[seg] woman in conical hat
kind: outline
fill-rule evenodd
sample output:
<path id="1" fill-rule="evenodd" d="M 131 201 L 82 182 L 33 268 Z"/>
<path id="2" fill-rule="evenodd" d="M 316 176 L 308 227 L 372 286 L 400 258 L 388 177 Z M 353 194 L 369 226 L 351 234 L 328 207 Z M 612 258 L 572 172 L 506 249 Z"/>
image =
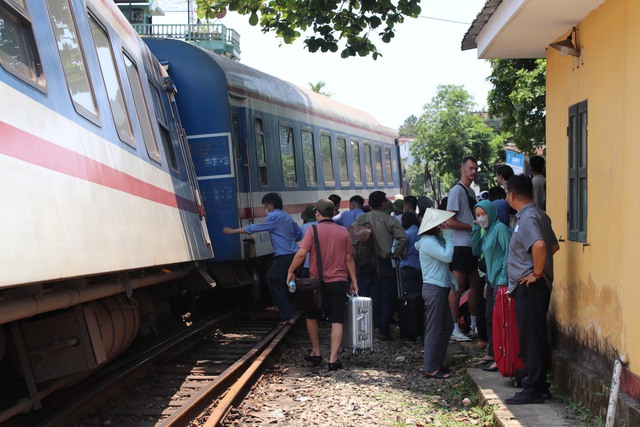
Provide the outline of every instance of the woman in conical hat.
<path id="1" fill-rule="evenodd" d="M 453 330 L 453 321 L 449 307 L 448 299 L 450 287 L 457 288 L 457 282 L 448 268 L 453 256 L 453 242 L 451 230 L 446 229 L 445 221 L 453 216 L 453 212 L 435 209 L 426 209 L 418 232 L 422 236 L 415 246 L 419 253 L 422 276 L 422 293 L 425 305 L 424 370 L 425 378 L 444 379 L 449 377 L 449 369 L 444 364 L 449 339 Z"/>

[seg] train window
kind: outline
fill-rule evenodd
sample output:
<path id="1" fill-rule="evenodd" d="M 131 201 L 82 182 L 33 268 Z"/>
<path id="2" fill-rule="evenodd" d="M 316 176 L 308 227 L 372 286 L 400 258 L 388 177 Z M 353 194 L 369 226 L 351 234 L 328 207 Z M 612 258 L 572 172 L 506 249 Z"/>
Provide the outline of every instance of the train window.
<path id="1" fill-rule="evenodd" d="M 170 132 L 165 110 L 163 105 L 161 96 L 159 91 L 155 84 L 150 80 L 148 80 L 154 104 L 157 119 L 164 150 L 168 160 L 168 164 L 171 169 L 177 172 L 178 170 L 178 165 L 174 147 Z"/>
<path id="2" fill-rule="evenodd" d="M 117 71 L 112 47 L 107 33 L 105 29 L 97 23 L 95 19 L 91 16 L 90 23 L 91 29 L 105 84 L 117 132 L 121 140 L 131 146 L 135 147 L 135 137 L 133 132 L 129 114 L 126 107 L 124 99 L 121 81 Z"/>
<path id="3" fill-rule="evenodd" d="M 382 185 L 384 184 L 383 175 L 382 154 L 381 147 L 376 145 L 375 150 L 375 165 L 378 185 Z"/>
<path id="4" fill-rule="evenodd" d="M 373 185 L 373 179 L 372 158 L 372 154 L 371 147 L 368 143 L 364 145 L 365 151 L 365 172 L 366 180 L 367 184 Z"/>
<path id="5" fill-rule="evenodd" d="M 339 166 L 339 174 L 341 185 L 346 185 L 347 187 L 350 183 L 349 173 L 348 169 L 347 152 L 346 139 L 343 137 L 337 137 L 337 146 Z"/>
<path id="6" fill-rule="evenodd" d="M 260 186 L 264 187 L 268 185 L 267 164 L 264 129 L 262 119 L 256 117 L 255 122 L 255 133 L 256 145 L 258 173 L 258 177 Z"/>
<path id="7" fill-rule="evenodd" d="M 279 134 L 283 181 L 285 186 L 295 186 L 297 182 L 294 145 L 293 128 L 289 125 L 280 124 L 279 129 Z"/>
<path id="8" fill-rule="evenodd" d="M 317 176 L 314 139 L 313 132 L 306 130 L 302 130 L 302 149 L 304 168 L 305 184 L 308 186 L 317 186 Z"/>
<path id="9" fill-rule="evenodd" d="M 387 175 L 387 183 L 390 185 L 394 184 L 393 183 L 392 164 L 391 153 L 391 149 L 389 148 L 385 148 L 385 163 Z"/>
<path id="10" fill-rule="evenodd" d="M 137 67 L 128 54 L 124 53 L 123 57 L 128 79 L 133 93 L 133 97 L 137 115 L 142 131 L 143 137 L 147 152 L 150 158 L 160 163 L 160 156 L 154 132 L 151 125 L 151 121 L 143 91 L 142 86 Z"/>
<path id="11" fill-rule="evenodd" d="M 16 8 L 4 2 L 0 3 L 0 65 L 6 70 L 17 77 L 41 90 L 46 89 L 46 81 L 33 35 L 32 27 L 25 8 L 24 2 L 20 1 Z"/>
<path id="12" fill-rule="evenodd" d="M 329 135 L 325 134 L 321 134 L 321 156 L 323 164 L 323 171 L 324 181 L 325 185 L 335 185 L 334 170 L 332 154 L 331 139 Z"/>
<path id="13" fill-rule="evenodd" d="M 352 158 L 353 169 L 354 181 L 355 185 L 359 186 L 362 185 L 362 173 L 360 161 L 360 154 L 358 141 L 351 140 Z"/>
<path id="14" fill-rule="evenodd" d="M 87 119 L 97 122 L 98 116 L 98 111 L 94 93 L 86 66 L 71 6 L 68 0 L 47 0 L 52 25 L 69 91 L 76 110 Z"/>

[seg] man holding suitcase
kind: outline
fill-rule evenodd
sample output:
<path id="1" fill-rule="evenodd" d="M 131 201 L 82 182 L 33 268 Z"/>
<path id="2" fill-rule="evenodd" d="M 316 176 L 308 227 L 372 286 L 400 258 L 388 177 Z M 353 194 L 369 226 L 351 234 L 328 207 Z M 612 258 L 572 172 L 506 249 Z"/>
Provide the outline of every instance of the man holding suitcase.
<path id="1" fill-rule="evenodd" d="M 523 391 L 504 401 L 508 404 L 521 404 L 544 403 L 549 387 L 546 376 L 549 365 L 549 346 L 547 338 L 547 313 L 550 300 L 553 277 L 553 256 L 559 248 L 558 241 L 552 228 L 550 218 L 533 203 L 533 187 L 530 178 L 523 175 L 510 177 L 507 184 L 507 200 L 510 206 L 517 211 L 516 217 L 517 221 L 509 244 L 508 271 L 509 289 L 515 300 L 516 321 L 519 335 L 522 356 L 529 375 L 523 381 Z"/>
<path id="2" fill-rule="evenodd" d="M 305 234 L 300 243 L 300 248 L 294 257 L 288 271 L 287 282 L 295 280 L 295 271 L 304 262 L 306 255 L 310 253 L 309 272 L 312 278 L 321 276 L 324 288 L 325 312 L 328 316 L 331 324 L 330 353 L 328 368 L 332 371 L 342 368 L 342 364 L 338 361 L 338 353 L 343 337 L 344 310 L 348 292 L 357 293 L 358 289 L 354 260 L 352 255 L 353 247 L 347 229 L 333 222 L 334 210 L 334 203 L 328 199 L 320 199 L 315 206 L 315 214 L 319 224 L 315 227 L 307 229 Z M 317 366 L 321 365 L 322 359 L 319 342 L 318 319 L 323 315 L 321 311 L 307 313 L 307 329 L 312 349 L 311 355 L 305 355 L 305 360 Z M 319 273 L 318 253 L 315 244 L 314 228 L 317 232 L 318 243 L 320 248 L 322 272 Z M 347 280 L 351 277 L 351 285 Z"/>

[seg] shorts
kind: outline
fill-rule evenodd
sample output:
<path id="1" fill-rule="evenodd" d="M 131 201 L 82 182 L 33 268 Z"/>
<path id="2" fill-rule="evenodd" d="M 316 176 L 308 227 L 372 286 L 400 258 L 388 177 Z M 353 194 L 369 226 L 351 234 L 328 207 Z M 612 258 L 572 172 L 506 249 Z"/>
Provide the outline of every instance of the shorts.
<path id="1" fill-rule="evenodd" d="M 472 271 L 478 267 L 477 257 L 473 255 L 471 247 L 463 246 L 455 246 L 452 261 L 450 265 L 450 270 L 453 271 L 464 272 L 468 272 Z"/>
<path id="2" fill-rule="evenodd" d="M 330 323 L 344 323 L 345 312 L 344 312 L 347 299 L 347 295 L 349 288 L 349 283 L 345 281 L 346 282 L 333 282 L 324 284 L 324 294 L 323 292 L 324 302 L 323 306 L 325 315 L 328 317 Z M 317 320 L 322 318 L 322 311 L 318 310 L 319 311 L 309 311 L 307 314 L 307 318 Z"/>

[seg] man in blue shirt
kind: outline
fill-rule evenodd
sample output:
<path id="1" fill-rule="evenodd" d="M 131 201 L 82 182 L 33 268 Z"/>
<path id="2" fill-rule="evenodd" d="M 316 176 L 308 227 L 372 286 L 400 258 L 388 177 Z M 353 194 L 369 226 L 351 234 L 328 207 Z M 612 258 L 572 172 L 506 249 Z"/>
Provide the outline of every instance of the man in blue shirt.
<path id="1" fill-rule="evenodd" d="M 351 197 L 349 201 L 350 202 L 349 211 L 344 211 L 333 217 L 333 221 L 338 224 L 344 227 L 348 230 L 351 225 L 355 219 L 364 213 L 362 208 L 364 203 L 364 199 L 360 195 L 356 195 Z"/>
<path id="2" fill-rule="evenodd" d="M 261 199 L 267 214 L 265 221 L 259 224 L 251 224 L 241 228 L 233 229 L 229 227 L 223 228 L 223 234 L 249 234 L 268 231 L 274 252 L 274 259 L 273 263 L 267 272 L 267 284 L 282 319 L 281 325 L 293 325 L 293 315 L 294 311 L 289 301 L 287 293 L 287 271 L 298 249 L 297 243 L 303 236 L 300 228 L 290 215 L 282 211 L 283 205 L 281 197 L 276 193 L 268 193 Z"/>

